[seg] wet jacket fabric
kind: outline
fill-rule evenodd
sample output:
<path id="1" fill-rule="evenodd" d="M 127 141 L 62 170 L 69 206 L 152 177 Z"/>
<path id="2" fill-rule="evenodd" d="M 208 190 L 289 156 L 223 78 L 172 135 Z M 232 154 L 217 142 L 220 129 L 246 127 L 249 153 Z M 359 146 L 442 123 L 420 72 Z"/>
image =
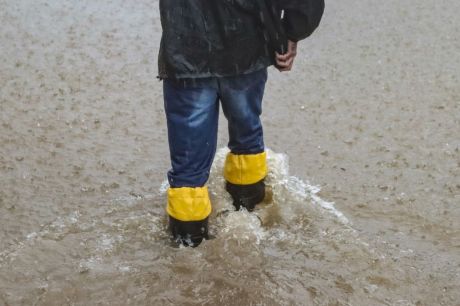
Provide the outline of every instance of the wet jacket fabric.
<path id="1" fill-rule="evenodd" d="M 160 7 L 161 21 L 163 30 L 158 61 L 159 78 L 196 78 L 230 76 L 250 73 L 274 64 L 276 46 L 273 42 L 273 37 L 280 39 L 284 37 L 297 41 L 307 37 L 318 27 L 324 8 L 324 0 L 160 0 Z M 267 6 L 272 18 L 267 19 L 261 12 L 261 5 Z M 267 23 L 281 23 L 281 28 L 275 26 L 273 31 L 267 31 Z M 284 9 L 284 17 L 281 21 L 281 13 Z"/>

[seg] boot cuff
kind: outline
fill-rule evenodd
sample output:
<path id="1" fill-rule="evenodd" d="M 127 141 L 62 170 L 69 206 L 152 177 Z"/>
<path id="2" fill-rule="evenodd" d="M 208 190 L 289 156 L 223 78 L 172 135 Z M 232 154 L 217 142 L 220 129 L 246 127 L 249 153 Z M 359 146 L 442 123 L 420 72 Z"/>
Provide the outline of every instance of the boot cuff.
<path id="1" fill-rule="evenodd" d="M 210 201 L 207 187 L 189 188 L 191 187 L 183 187 L 179 188 L 169 188 L 168 191 L 167 213 L 172 217 L 181 221 L 200 221 L 205 219 L 211 214 L 211 203 Z"/>
<path id="2" fill-rule="evenodd" d="M 266 151 L 258 154 L 237 154 L 229 153 L 226 158 L 224 170 L 224 176 L 227 181 L 233 184 L 240 185 L 247 185 L 254 184 L 264 179 L 267 174 Z"/>

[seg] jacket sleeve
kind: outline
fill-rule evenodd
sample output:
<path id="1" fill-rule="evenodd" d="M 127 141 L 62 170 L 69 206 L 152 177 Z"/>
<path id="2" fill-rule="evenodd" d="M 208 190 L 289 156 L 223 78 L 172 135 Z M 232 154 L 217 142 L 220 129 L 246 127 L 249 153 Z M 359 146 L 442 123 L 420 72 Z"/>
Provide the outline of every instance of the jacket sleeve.
<path id="1" fill-rule="evenodd" d="M 324 11 L 325 5 L 324 0 L 278 0 L 280 7 L 284 12 L 283 25 L 288 39 L 296 42 L 310 36 L 319 25 Z"/>

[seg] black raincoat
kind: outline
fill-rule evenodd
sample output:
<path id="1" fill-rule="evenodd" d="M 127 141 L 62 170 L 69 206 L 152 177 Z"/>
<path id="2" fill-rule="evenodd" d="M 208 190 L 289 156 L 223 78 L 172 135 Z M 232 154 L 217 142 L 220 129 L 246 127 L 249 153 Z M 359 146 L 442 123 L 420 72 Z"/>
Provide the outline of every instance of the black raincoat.
<path id="1" fill-rule="evenodd" d="M 275 51 L 284 52 L 287 39 L 297 41 L 308 37 L 318 26 L 324 10 L 324 0 L 160 0 L 160 10 L 163 33 L 161 41 L 158 64 L 160 78 L 192 78 L 218 76 L 229 76 L 249 73 L 266 67 L 275 63 Z"/>

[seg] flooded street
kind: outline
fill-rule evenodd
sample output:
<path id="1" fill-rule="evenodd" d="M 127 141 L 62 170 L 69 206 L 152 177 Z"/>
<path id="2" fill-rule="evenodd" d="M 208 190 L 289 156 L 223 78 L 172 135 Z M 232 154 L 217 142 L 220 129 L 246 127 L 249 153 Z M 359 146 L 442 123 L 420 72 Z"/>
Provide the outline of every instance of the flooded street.
<path id="1" fill-rule="evenodd" d="M 269 165 L 268 185 L 274 195 L 252 213 L 234 211 L 221 174 L 228 139 L 225 119 L 220 122 L 219 147 L 209 183 L 214 210 L 209 223 L 213 238 L 195 249 L 172 247 L 166 232 L 166 171 L 170 168 L 161 84 L 157 79 L 156 61 L 161 31 L 157 0 L 149 1 L 0 0 L 0 305 L 415 305 L 460 305 L 460 22 L 460 2 L 452 0 L 356 1 L 327 0 L 324 20 L 312 38 L 301 43 L 294 71 L 284 75 L 270 68 L 263 117 Z"/>

